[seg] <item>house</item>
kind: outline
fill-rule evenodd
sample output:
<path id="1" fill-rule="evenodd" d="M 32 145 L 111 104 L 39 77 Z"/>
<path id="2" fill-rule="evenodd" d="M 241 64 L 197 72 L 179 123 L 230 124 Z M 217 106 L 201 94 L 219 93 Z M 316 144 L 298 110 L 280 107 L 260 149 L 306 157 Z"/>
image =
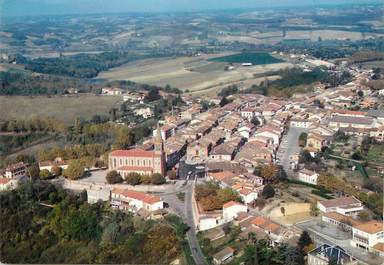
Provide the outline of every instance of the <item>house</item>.
<path id="1" fill-rule="evenodd" d="M 230 247 L 225 247 L 224 249 L 213 255 L 213 260 L 214 264 L 219 265 L 217 264 L 222 264 L 228 262 L 234 257 L 234 252 L 236 251 Z"/>
<path id="2" fill-rule="evenodd" d="M 15 178 L 22 177 L 27 175 L 27 169 L 29 165 L 26 163 L 22 162 L 18 162 L 10 165 L 6 167 L 4 176 L 7 178 Z"/>
<path id="3" fill-rule="evenodd" d="M 241 188 L 237 190 L 241 197 L 244 203 L 249 204 L 247 203 L 251 203 L 258 198 L 259 191 L 258 193 L 258 191 L 254 189 L 245 188 Z"/>
<path id="4" fill-rule="evenodd" d="M 129 173 L 134 172 L 141 174 L 151 174 L 158 173 L 165 177 L 166 171 L 166 165 L 164 149 L 162 139 L 159 133 L 154 141 L 154 151 L 149 151 L 141 149 L 119 150 L 115 150 L 109 153 L 109 170 L 116 170 L 120 175 L 124 177 L 128 175 Z"/>
<path id="5" fill-rule="evenodd" d="M 164 203 L 159 196 L 147 194 L 146 193 L 132 190 L 115 188 L 111 193 L 111 203 L 112 207 L 115 207 L 124 210 L 133 212 L 137 212 L 142 209 L 150 212 L 165 208 L 164 207 Z"/>
<path id="6" fill-rule="evenodd" d="M 367 251 L 371 252 L 375 252 L 375 245 L 377 250 L 377 244 L 384 243 L 384 226 L 382 221 L 373 220 L 373 221 L 366 222 L 352 227 L 352 234 L 351 245 L 355 247 L 361 248 Z"/>
<path id="7" fill-rule="evenodd" d="M 145 119 L 149 119 L 147 118 L 153 117 L 154 113 L 152 109 L 150 107 L 146 107 L 144 108 L 138 108 L 133 110 L 134 114 L 137 116 L 141 116 Z"/>
<path id="8" fill-rule="evenodd" d="M 358 261 L 352 256 L 350 254 L 346 253 L 346 251 L 340 247 L 336 245 L 331 246 L 327 244 L 323 244 L 309 252 L 308 255 L 308 265 L 326 265 L 330 264 L 330 261 L 335 261 L 335 264 L 340 265 L 357 265 Z"/>
<path id="9" fill-rule="evenodd" d="M 256 228 L 260 229 L 267 235 L 268 235 L 271 241 L 271 245 L 275 245 L 275 243 L 277 243 L 281 242 L 284 231 L 282 227 L 278 224 L 274 222 L 269 219 L 262 216 L 259 216 L 252 219 L 252 226 Z"/>
<path id="10" fill-rule="evenodd" d="M 223 218 L 225 222 L 227 222 L 231 221 L 236 217 L 238 213 L 243 212 L 247 212 L 248 209 L 247 206 L 241 203 L 233 201 L 229 201 L 223 205 Z"/>
<path id="11" fill-rule="evenodd" d="M 316 152 L 321 151 L 323 147 L 328 146 L 328 145 L 331 141 L 330 140 L 331 137 L 324 136 L 320 134 L 313 132 L 309 132 L 311 133 L 308 133 L 306 144 L 306 149 L 310 151 L 314 151 Z"/>
<path id="12" fill-rule="evenodd" d="M 315 185 L 317 185 L 317 181 L 319 174 L 315 172 L 304 168 L 305 169 L 301 169 L 298 173 L 298 180 L 304 182 Z"/>
<path id="13" fill-rule="evenodd" d="M 357 214 L 359 211 L 363 210 L 363 206 L 361 202 L 353 196 L 348 196 L 350 197 L 342 197 L 334 199 L 326 200 L 317 202 L 317 206 L 320 211 L 324 213 L 331 212 L 336 212 L 344 215 L 348 215 L 352 216 Z"/>
<path id="14" fill-rule="evenodd" d="M 100 92 L 104 95 L 122 95 L 123 91 L 121 88 L 102 88 L 102 92 Z"/>
<path id="15" fill-rule="evenodd" d="M 39 162 L 39 169 L 42 170 L 46 169 L 47 170 L 51 172 L 53 167 L 59 167 L 63 169 L 63 170 L 67 168 L 68 166 L 68 161 L 64 160 L 60 157 L 56 157 L 53 161 L 43 161 Z"/>

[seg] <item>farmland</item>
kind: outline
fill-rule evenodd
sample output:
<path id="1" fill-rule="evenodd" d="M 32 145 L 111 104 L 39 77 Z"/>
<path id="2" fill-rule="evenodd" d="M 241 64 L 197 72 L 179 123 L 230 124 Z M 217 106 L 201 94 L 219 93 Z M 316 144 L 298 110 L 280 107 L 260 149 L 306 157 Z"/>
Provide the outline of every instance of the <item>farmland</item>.
<path id="1" fill-rule="evenodd" d="M 118 96 L 97 96 L 89 94 L 80 94 L 82 95 L 66 96 L 54 96 L 50 97 L 44 96 L 0 96 L 0 120 L 16 119 L 20 119 L 32 117 L 53 117 L 67 124 L 71 124 L 76 117 L 89 118 L 96 114 L 103 115 L 108 115 L 108 111 L 118 103 L 122 99 Z"/>
<path id="2" fill-rule="evenodd" d="M 224 70 L 227 63 L 220 61 L 211 61 L 211 58 L 222 58 L 231 54 L 225 53 L 217 55 L 203 55 L 195 57 L 160 58 L 136 61 L 100 73 L 97 78 L 109 80 L 129 80 L 140 83 L 144 83 L 152 85 L 164 86 L 168 84 L 181 90 L 195 93 L 199 93 L 205 91 L 216 92 L 223 87 L 232 84 L 238 84 L 242 82 L 250 85 L 259 83 L 260 74 L 288 67 L 292 67 L 292 63 L 282 62 L 271 64 L 254 65 L 249 67 L 236 66 L 230 71 Z M 258 74 L 258 78 L 254 77 Z"/>

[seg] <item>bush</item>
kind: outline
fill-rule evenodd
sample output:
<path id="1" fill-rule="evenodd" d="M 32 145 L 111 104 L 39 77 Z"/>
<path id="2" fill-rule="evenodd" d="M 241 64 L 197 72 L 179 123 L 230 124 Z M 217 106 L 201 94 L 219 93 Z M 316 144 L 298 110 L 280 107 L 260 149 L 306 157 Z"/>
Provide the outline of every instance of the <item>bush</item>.
<path id="1" fill-rule="evenodd" d="M 141 179 L 140 174 L 139 174 L 135 172 L 132 172 L 128 174 L 125 178 L 125 179 L 127 183 L 128 184 L 133 185 L 137 185 L 141 183 Z"/>
<path id="2" fill-rule="evenodd" d="M 275 191 L 272 185 L 268 184 L 263 188 L 262 195 L 262 196 L 265 200 L 266 199 L 274 197 L 275 193 Z"/>
<path id="3" fill-rule="evenodd" d="M 52 176 L 49 170 L 48 169 L 44 169 L 40 171 L 39 175 L 41 179 L 48 179 Z"/>
<path id="4" fill-rule="evenodd" d="M 124 181 L 123 180 L 120 174 L 115 170 L 109 172 L 108 173 L 106 177 L 107 183 L 110 184 L 120 183 Z"/>
<path id="5" fill-rule="evenodd" d="M 166 179 L 160 174 L 158 173 L 154 173 L 153 175 L 152 173 L 151 179 L 151 183 L 155 185 L 160 185 L 166 183 Z"/>

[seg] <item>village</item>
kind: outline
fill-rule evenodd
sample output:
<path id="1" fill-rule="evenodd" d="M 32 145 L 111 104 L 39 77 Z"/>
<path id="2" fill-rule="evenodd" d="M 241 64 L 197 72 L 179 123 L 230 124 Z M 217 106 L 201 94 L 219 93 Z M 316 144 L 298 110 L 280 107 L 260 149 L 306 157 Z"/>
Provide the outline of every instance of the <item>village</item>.
<path id="1" fill-rule="evenodd" d="M 374 143 L 384 143 L 384 112 L 370 109 L 382 99 L 383 90 L 375 91 L 364 85 L 373 75 L 372 71 L 350 68 L 354 80 L 344 85 L 329 88 L 319 85 L 312 93 L 298 94 L 289 99 L 284 99 L 254 94 L 229 94 L 224 105 L 219 98 L 209 97 L 210 104 L 217 106 L 204 111 L 200 99 L 189 95 L 181 96 L 188 106 L 183 110 L 172 112 L 159 121 L 152 137 L 147 138 L 144 142 L 129 149 L 114 150 L 109 153 L 107 168 L 88 168 L 89 175 L 79 180 L 70 180 L 60 177 L 50 181 L 69 190 L 79 191 L 86 190 L 89 202 L 108 201 L 113 208 L 134 213 L 146 219 L 161 219 L 170 212 L 179 216 L 191 227 L 188 236 L 194 258 L 204 264 L 210 256 L 214 264 L 226 263 L 240 255 L 244 250 L 244 242 L 252 235 L 265 239 L 272 247 L 284 243 L 295 244 L 304 231 L 310 234 L 313 241 L 306 251 L 309 265 L 326 264 L 336 256 L 338 264 L 382 264 L 384 255 L 384 233 L 383 224 L 359 196 L 362 192 L 370 194 L 375 192 L 366 188 L 361 181 L 348 181 L 351 190 L 341 191 L 326 182 L 329 174 L 345 177 L 368 174 L 383 177 L 384 165 L 373 160 L 363 168 L 358 156 L 353 150 L 368 138 Z M 19 181 L 29 181 L 28 163 L 20 162 L 4 168 L 0 182 L 1 191 L 16 188 Z M 52 161 L 39 161 L 39 169 L 51 172 L 68 168 L 68 162 L 59 157 Z M 145 98 L 141 93 L 124 94 L 124 101 L 139 102 Z M 148 118 L 154 114 L 149 106 L 134 110 L 136 114 Z M 117 88 L 104 88 L 102 95 L 122 95 L 122 91 Z M 358 106 L 360 110 L 348 110 L 352 106 Z M 119 178 L 119 183 L 107 179 Z M 227 239 L 233 235 L 235 240 Z"/>

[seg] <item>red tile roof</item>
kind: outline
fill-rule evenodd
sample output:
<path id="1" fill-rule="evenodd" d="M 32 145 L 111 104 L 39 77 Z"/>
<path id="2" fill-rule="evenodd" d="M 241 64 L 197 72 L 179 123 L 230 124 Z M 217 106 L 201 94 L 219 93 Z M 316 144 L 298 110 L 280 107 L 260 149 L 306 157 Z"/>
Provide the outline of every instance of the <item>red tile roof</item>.
<path id="1" fill-rule="evenodd" d="M 153 151 L 148 151 L 140 149 L 131 149 L 129 150 L 116 150 L 111 152 L 110 155 L 111 156 L 132 157 L 152 157 L 159 156 Z"/>
<path id="2" fill-rule="evenodd" d="M 153 204 L 161 201 L 161 198 L 157 196 L 148 194 L 143 192 L 136 191 L 125 189 L 120 189 L 116 188 L 112 190 L 112 193 L 114 193 L 122 195 L 126 197 L 142 201 L 145 203 L 149 204 Z"/>
<path id="3" fill-rule="evenodd" d="M 384 231 L 384 225 L 382 222 L 373 220 L 369 222 L 367 222 L 353 227 L 359 230 L 363 231 L 370 234 L 374 234 L 378 233 L 382 231 Z"/>
<path id="4" fill-rule="evenodd" d="M 234 206 L 246 206 L 243 204 L 238 202 L 232 201 L 230 201 L 226 203 L 223 205 L 223 208 L 228 208 Z"/>

